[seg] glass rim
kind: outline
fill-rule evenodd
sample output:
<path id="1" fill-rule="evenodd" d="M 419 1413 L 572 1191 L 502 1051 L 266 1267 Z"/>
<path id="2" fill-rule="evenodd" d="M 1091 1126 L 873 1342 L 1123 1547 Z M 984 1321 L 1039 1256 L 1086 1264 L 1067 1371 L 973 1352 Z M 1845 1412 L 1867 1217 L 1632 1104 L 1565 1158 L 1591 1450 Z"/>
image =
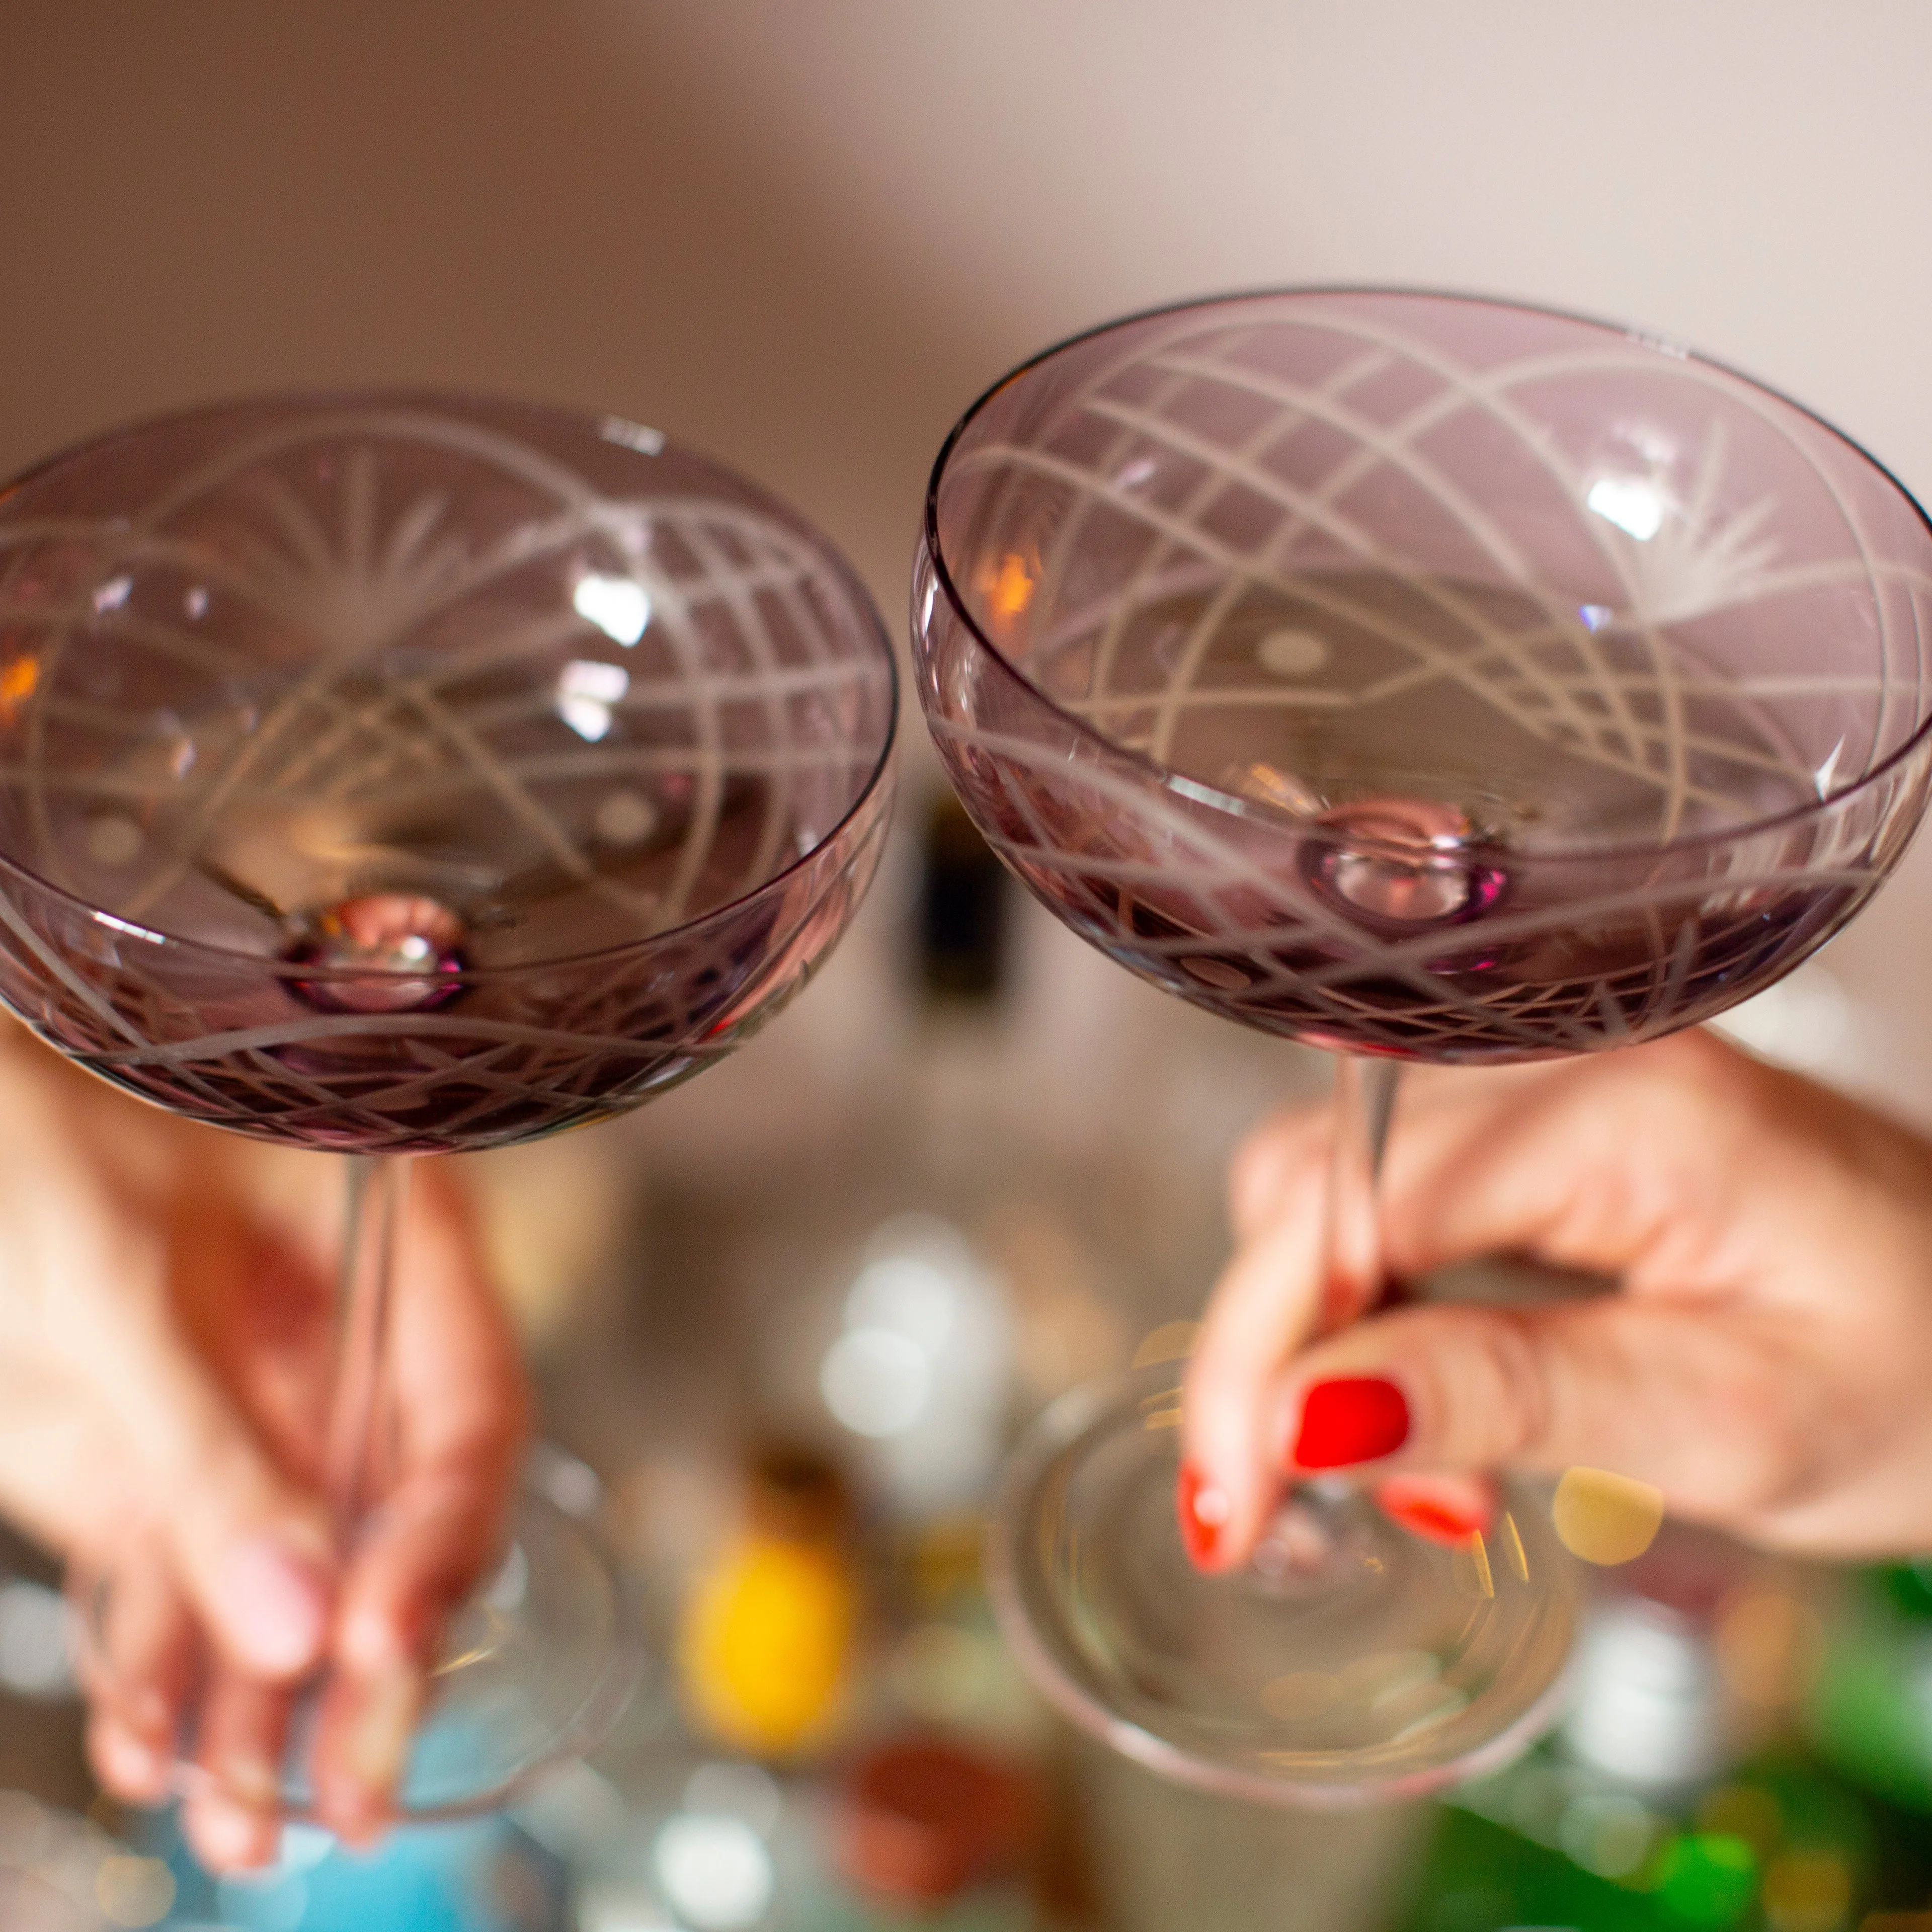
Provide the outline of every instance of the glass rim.
<path id="1" fill-rule="evenodd" d="M 800 534 L 848 590 L 863 632 L 876 646 L 886 674 L 884 727 L 876 756 L 844 812 L 812 846 L 756 885 L 697 915 L 643 937 L 580 952 L 436 974 L 438 986 L 467 988 L 637 954 L 692 934 L 783 888 L 837 844 L 880 793 L 889 776 L 897 742 L 902 694 L 897 654 L 876 601 L 842 550 L 813 523 L 754 479 L 655 429 L 617 415 L 478 390 L 410 386 L 267 390 L 146 416 L 76 440 L 0 482 L 0 514 L 18 490 L 73 462 L 148 432 L 268 407 L 322 411 L 403 405 L 458 412 L 491 409 L 523 412 L 648 460 L 670 452 L 730 485 Z M 0 878 L 24 880 L 37 892 L 126 938 L 178 949 L 282 977 L 320 984 L 422 981 L 425 968 L 305 964 L 219 944 L 114 915 L 0 851 Z M 652 440 L 649 451 L 606 433 L 617 424 Z M 389 1016 L 374 1010 L 363 1016 L 373 1022 Z"/>
<path id="2" fill-rule="evenodd" d="M 1306 297 L 1394 298 L 1570 322 L 1623 339 L 1670 361 L 1700 367 L 1777 403 L 1824 432 L 1879 476 L 1912 511 L 1931 541 L 1932 514 L 1887 464 L 1828 418 L 1773 386 L 1662 334 L 1563 307 L 1462 291 L 1401 284 L 1314 283 L 1262 286 L 1159 303 L 1102 320 L 1060 338 L 1010 368 L 974 398 L 947 433 L 929 472 L 922 525 L 923 546 L 949 606 L 982 654 L 1083 742 L 1154 778 L 1162 788 L 1190 804 L 1276 831 L 1290 829 L 1312 844 L 1361 849 L 1361 835 L 1292 815 L 1176 771 L 1146 754 L 1121 744 L 1056 701 L 985 633 L 958 588 L 939 533 L 938 500 L 952 457 L 984 410 L 1006 390 L 1067 351 L 1138 323 L 1160 318 Z M 1932 737 L 1932 704 L 1926 716 L 1896 748 L 1850 782 L 1816 800 L 1732 826 L 1654 842 L 1528 847 L 1510 853 L 1516 866 L 1652 858 L 1718 847 L 1810 820 L 1849 802 L 1907 763 Z"/>

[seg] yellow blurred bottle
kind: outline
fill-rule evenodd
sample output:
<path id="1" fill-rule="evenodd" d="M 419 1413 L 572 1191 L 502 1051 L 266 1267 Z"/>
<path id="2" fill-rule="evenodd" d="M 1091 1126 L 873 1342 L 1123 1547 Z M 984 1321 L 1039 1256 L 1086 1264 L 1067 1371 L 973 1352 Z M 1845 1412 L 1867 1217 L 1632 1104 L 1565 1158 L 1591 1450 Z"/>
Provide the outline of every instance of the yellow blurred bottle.
<path id="1" fill-rule="evenodd" d="M 859 1624 L 860 1592 L 844 1542 L 846 1510 L 842 1485 L 830 1466 L 812 1456 L 779 1451 L 758 1456 L 749 1468 L 743 1525 L 698 1576 L 682 1607 L 678 1657 L 686 1712 L 695 1726 L 720 1743 L 757 1757 L 785 1758 L 809 1753 L 835 1732 L 846 1690 Z"/>

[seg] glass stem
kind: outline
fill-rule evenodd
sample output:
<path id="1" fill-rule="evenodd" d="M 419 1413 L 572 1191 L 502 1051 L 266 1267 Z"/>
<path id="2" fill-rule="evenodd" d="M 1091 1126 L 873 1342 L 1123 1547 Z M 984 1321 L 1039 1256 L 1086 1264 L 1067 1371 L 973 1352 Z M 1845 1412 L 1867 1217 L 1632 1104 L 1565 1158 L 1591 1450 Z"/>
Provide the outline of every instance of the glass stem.
<path id="1" fill-rule="evenodd" d="M 340 1276 L 338 1357 L 328 1427 L 326 1474 L 329 1498 L 344 1542 L 351 1538 L 392 1466 L 393 1417 L 387 1397 L 387 1347 L 395 1248 L 406 1198 L 410 1164 L 406 1156 L 352 1156 L 347 1158 L 347 1198 Z"/>
<path id="2" fill-rule="evenodd" d="M 1334 1138 L 1330 1172 L 1324 1238 L 1324 1330 L 1352 1320 L 1375 1304 L 1386 1285 L 1378 1216 L 1378 1186 L 1402 1066 L 1396 1058 L 1336 1054 L 1334 1075 Z"/>

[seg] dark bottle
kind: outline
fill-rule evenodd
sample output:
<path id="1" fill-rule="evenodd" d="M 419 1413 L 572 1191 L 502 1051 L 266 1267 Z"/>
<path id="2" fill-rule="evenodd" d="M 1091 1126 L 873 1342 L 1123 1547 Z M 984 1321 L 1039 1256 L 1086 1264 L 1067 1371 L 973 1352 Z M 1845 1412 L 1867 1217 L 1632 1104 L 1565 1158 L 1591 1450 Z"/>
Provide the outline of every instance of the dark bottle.
<path id="1" fill-rule="evenodd" d="M 918 976 L 923 992 L 935 1001 L 988 1004 L 998 996 L 1003 980 L 1009 884 L 1005 869 L 958 801 L 949 792 L 934 802 L 923 828 L 918 914 Z"/>

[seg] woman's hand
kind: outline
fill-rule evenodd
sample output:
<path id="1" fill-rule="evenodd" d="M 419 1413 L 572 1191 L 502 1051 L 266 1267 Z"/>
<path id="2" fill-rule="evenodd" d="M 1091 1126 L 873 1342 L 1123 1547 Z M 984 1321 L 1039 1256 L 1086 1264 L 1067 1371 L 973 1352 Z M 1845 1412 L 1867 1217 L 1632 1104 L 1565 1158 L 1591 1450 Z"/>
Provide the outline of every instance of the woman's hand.
<path id="1" fill-rule="evenodd" d="M 1203 1568 L 1231 1568 L 1246 1557 L 1284 1480 L 1312 1468 L 1362 1466 L 1377 1483 L 1412 1472 L 1603 1468 L 1656 1486 L 1671 1511 L 1789 1551 L 1858 1557 L 1932 1546 L 1932 1145 L 1837 1094 L 1756 1061 L 1702 1032 L 1600 1057 L 1494 1071 L 1420 1070 L 1405 1077 L 1383 1178 L 1380 1217 L 1389 1271 L 1398 1280 L 1483 1254 L 1510 1253 L 1616 1277 L 1619 1293 L 1540 1307 L 1407 1306 L 1325 1331 L 1318 1271 L 1330 1122 L 1323 1112 L 1279 1118 L 1250 1137 L 1230 1177 L 1237 1252 L 1216 1288 L 1184 1391 L 1183 1526 Z"/>
<path id="2" fill-rule="evenodd" d="M 383 1825 L 444 1618 L 494 1553 L 524 1439 L 528 1400 L 514 1340 L 485 1280 L 472 1230 L 454 1186 L 433 1166 L 419 1170 L 403 1234 L 392 1312 L 393 1480 L 351 1548 L 344 1548 L 322 1495 L 325 1423 L 338 1334 L 334 1271 L 343 1202 L 340 1164 L 255 1146 L 149 1108 L 75 1070 L 14 1028 L 0 1042 L 0 1508 L 68 1559 L 77 1591 L 104 1612 L 88 1650 L 89 1752 L 104 1785 L 130 1802 L 160 1801 L 184 1725 L 194 1722 L 197 1778 L 183 1814 L 199 1854 L 216 1867 L 258 1864 L 274 1854 L 276 1779 L 296 1684 L 328 1672 L 312 1770 L 321 1817 L 347 1838 L 366 1840 Z"/>

